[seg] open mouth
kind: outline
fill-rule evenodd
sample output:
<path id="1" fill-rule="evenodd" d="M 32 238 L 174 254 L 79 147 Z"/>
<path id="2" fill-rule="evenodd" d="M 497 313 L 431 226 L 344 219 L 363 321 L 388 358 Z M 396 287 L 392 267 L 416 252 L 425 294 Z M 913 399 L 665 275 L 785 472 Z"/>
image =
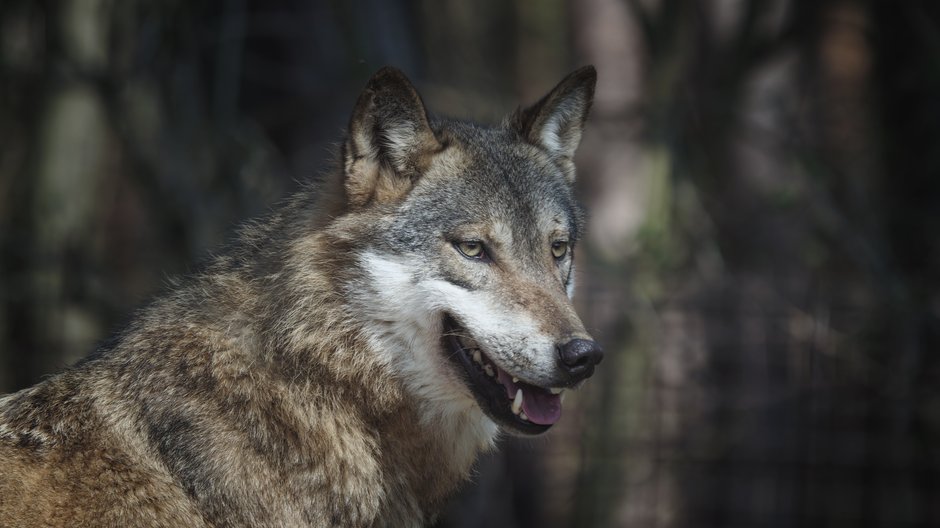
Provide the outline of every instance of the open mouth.
<path id="1" fill-rule="evenodd" d="M 547 430 L 561 417 L 561 389 L 554 388 L 548 389 L 527 383 L 496 365 L 470 336 L 451 316 L 445 316 L 443 340 L 448 357 L 460 366 L 464 373 L 470 389 L 481 408 L 497 423 L 527 434 L 539 434 Z"/>

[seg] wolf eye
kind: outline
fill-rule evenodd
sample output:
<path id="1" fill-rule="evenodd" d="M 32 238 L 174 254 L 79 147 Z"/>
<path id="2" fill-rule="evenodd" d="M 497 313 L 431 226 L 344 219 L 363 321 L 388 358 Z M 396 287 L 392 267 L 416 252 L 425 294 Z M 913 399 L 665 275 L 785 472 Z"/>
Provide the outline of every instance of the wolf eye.
<path id="1" fill-rule="evenodd" d="M 461 241 L 455 243 L 455 246 L 461 254 L 468 258 L 477 259 L 485 258 L 484 248 L 482 242 L 478 241 Z"/>
<path id="2" fill-rule="evenodd" d="M 551 246 L 551 250 L 552 254 L 555 259 L 561 259 L 567 254 L 568 250 L 568 243 L 564 241 L 554 241 Z"/>

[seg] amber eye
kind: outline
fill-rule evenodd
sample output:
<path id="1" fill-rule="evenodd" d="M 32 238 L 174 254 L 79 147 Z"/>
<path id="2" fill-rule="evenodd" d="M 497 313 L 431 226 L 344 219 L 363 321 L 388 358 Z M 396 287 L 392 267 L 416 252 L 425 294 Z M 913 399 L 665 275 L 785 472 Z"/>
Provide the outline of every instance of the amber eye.
<path id="1" fill-rule="evenodd" d="M 552 254 L 555 259 L 561 259 L 567 254 L 568 250 L 568 243 L 564 241 L 556 241 L 552 243 L 551 250 Z"/>
<path id="2" fill-rule="evenodd" d="M 478 241 L 461 241 L 455 243 L 455 245 L 462 255 L 468 258 L 478 259 L 484 257 L 484 250 L 482 242 Z"/>

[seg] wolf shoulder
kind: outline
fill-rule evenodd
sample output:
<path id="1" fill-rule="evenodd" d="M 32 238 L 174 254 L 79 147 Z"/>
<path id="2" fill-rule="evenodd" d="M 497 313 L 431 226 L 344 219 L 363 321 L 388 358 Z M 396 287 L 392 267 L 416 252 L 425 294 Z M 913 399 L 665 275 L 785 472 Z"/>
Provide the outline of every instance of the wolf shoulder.
<path id="1" fill-rule="evenodd" d="M 27 389 L 0 397 L 0 527 L 51 526 L 207 526 L 183 492 L 156 463 L 148 461 L 140 444 L 122 436 L 106 424 L 83 368 L 65 372 Z"/>

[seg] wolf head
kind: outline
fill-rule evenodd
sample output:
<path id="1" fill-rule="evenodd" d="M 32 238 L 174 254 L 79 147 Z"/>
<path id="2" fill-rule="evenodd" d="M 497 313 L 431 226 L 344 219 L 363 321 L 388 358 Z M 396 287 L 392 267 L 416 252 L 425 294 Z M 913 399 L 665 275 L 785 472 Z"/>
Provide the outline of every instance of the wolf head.
<path id="1" fill-rule="evenodd" d="M 429 413 L 465 413 L 479 410 L 501 427 L 515 433 L 538 434 L 548 429 L 561 415 L 561 392 L 590 377 L 603 352 L 587 332 L 572 306 L 576 252 L 583 231 L 584 215 L 574 196 L 574 155 L 592 99 L 596 78 L 594 67 L 585 67 L 570 74 L 534 106 L 516 111 L 501 126 L 489 127 L 458 121 L 430 118 L 418 93 L 401 71 L 385 67 L 371 78 L 355 106 L 343 151 L 344 192 L 347 210 L 336 222 L 356 238 L 356 273 L 349 275 L 344 292 L 369 340 Z"/>

